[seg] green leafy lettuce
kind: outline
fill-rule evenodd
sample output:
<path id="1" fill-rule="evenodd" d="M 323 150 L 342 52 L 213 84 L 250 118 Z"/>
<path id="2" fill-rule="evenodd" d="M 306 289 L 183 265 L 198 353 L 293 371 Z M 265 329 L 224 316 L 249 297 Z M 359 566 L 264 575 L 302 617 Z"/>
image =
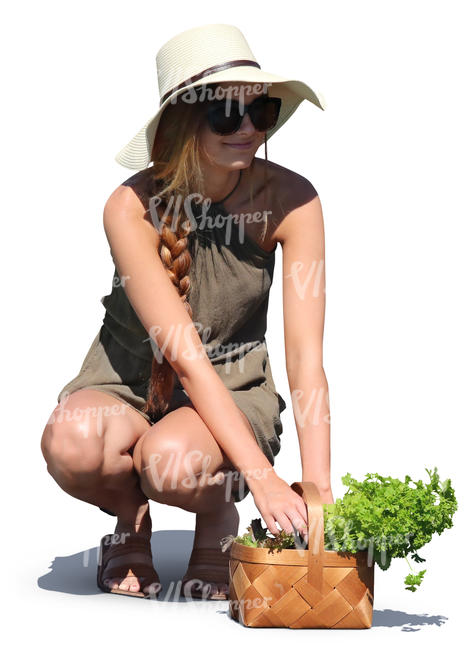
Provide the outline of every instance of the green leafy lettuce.
<path id="1" fill-rule="evenodd" d="M 342 483 L 349 488 L 342 498 L 338 498 L 334 504 L 323 504 L 325 550 L 354 553 L 367 550 L 370 563 L 375 563 L 383 570 L 387 570 L 393 558 L 405 558 L 412 572 L 404 580 L 405 589 L 414 592 L 421 583 L 426 570 L 414 573 L 408 559 L 408 554 L 415 563 L 421 563 L 426 561 L 416 551 L 429 542 L 436 531 L 439 535 L 446 529 L 452 527 L 452 516 L 458 508 L 450 478 L 441 483 L 436 466 L 433 471 L 426 468 L 430 480 L 426 483 L 421 480 L 415 482 L 406 474 L 404 482 L 391 477 L 384 477 L 376 473 L 368 473 L 363 481 L 359 482 L 348 473 L 342 479 Z M 304 548 L 308 547 L 297 532 L 297 539 L 281 530 L 277 536 L 268 537 L 267 529 L 262 527 L 260 519 L 254 519 L 244 535 L 227 539 L 227 545 L 232 540 L 245 545 L 279 550 L 285 548 Z"/>

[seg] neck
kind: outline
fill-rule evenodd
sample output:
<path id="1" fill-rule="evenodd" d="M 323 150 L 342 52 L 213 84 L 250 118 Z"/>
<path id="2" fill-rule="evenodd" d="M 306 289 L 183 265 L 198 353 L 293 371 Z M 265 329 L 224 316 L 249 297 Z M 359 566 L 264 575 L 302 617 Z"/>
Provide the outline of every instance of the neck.
<path id="1" fill-rule="evenodd" d="M 215 166 L 207 165 L 203 165 L 205 178 L 204 185 L 205 188 L 204 193 L 206 198 L 210 198 L 212 203 L 217 203 L 224 199 L 236 186 L 240 177 L 240 169 L 226 170 Z"/>

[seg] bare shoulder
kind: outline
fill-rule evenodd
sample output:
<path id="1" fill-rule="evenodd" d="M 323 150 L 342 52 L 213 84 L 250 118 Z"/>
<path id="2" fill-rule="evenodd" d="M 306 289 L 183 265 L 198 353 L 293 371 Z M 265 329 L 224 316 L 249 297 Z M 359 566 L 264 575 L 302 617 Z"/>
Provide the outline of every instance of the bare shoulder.
<path id="1" fill-rule="evenodd" d="M 147 187 L 149 180 L 149 168 L 138 172 L 124 181 L 114 189 L 106 201 L 103 216 L 103 221 L 106 232 L 115 227 L 122 228 L 127 228 L 128 223 L 132 224 L 138 221 L 148 223 L 148 227 L 144 226 L 150 232 L 150 237 L 155 240 L 158 238 L 158 234 L 153 224 L 148 207 L 148 201 L 149 197 Z"/>
<path id="2" fill-rule="evenodd" d="M 303 206 L 312 206 L 312 201 L 319 204 L 318 193 L 311 181 L 304 176 L 288 168 L 268 160 L 267 165 L 268 177 L 271 189 L 272 203 L 272 240 L 274 244 L 278 242 L 282 243 L 285 235 L 285 231 L 291 226 L 283 225 L 292 220 L 286 218 Z M 260 174 L 264 174 L 266 163 L 265 159 L 255 158 L 256 166 Z"/>

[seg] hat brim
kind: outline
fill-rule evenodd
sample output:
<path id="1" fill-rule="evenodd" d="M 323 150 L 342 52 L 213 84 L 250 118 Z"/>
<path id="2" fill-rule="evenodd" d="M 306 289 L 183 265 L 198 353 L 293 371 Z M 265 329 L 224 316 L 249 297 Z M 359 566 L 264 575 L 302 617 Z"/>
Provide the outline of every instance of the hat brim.
<path id="1" fill-rule="evenodd" d="M 304 82 L 279 76 L 252 66 L 239 66 L 234 68 L 229 68 L 204 77 L 172 93 L 140 130 L 120 151 L 115 157 L 116 162 L 125 167 L 136 170 L 145 169 L 150 164 L 153 145 L 160 118 L 167 106 L 179 95 L 194 87 L 222 82 L 269 84 L 269 96 L 279 96 L 283 100 L 278 120 L 275 126 L 267 131 L 267 139 L 277 132 L 296 110 L 302 101 L 306 99 L 322 110 L 326 109 L 326 103 L 321 91 L 315 92 Z"/>

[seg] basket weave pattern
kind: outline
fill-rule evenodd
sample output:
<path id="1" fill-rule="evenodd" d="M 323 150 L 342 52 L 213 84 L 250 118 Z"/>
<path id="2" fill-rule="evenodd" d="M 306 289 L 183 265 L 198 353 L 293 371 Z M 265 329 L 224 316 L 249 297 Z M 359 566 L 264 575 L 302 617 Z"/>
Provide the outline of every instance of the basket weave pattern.
<path id="1" fill-rule="evenodd" d="M 291 487 L 303 497 L 307 506 L 309 529 L 309 541 L 308 550 L 296 549 L 285 549 L 281 551 L 250 547 L 234 542 L 231 548 L 229 567 L 229 611 L 232 618 L 249 627 L 328 628 L 348 628 L 355 629 L 370 628 L 372 623 L 374 588 L 374 564 L 368 565 L 368 552 L 346 553 L 324 550 L 323 511 L 319 493 L 313 482 L 295 482 Z"/>

